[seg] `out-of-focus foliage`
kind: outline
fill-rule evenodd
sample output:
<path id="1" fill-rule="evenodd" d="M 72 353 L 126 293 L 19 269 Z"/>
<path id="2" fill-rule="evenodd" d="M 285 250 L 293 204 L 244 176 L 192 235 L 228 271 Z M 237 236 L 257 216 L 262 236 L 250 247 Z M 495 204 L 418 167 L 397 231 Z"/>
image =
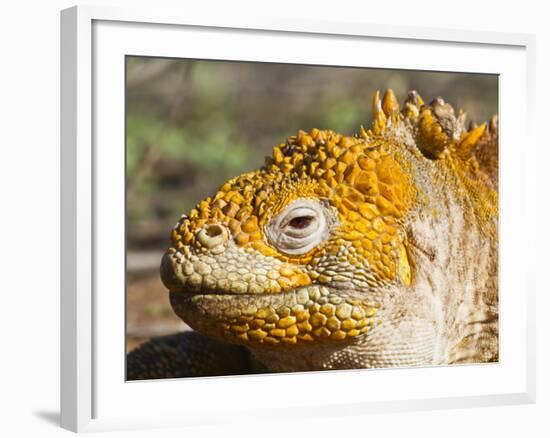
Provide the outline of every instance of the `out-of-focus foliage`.
<path id="1" fill-rule="evenodd" d="M 401 101 L 409 90 L 416 89 L 427 102 L 439 95 L 456 107 L 463 108 L 475 121 L 484 121 L 498 111 L 498 81 L 496 76 L 489 75 L 310 66 L 257 63 L 182 60 L 130 57 L 127 61 L 127 121 L 127 222 L 128 248 L 133 249 L 163 249 L 168 243 L 169 231 L 181 213 L 188 211 L 203 197 L 211 195 L 228 178 L 259 167 L 272 148 L 300 129 L 329 128 L 348 134 L 356 132 L 361 124 L 369 126 L 372 94 L 378 89 L 393 88 Z"/>

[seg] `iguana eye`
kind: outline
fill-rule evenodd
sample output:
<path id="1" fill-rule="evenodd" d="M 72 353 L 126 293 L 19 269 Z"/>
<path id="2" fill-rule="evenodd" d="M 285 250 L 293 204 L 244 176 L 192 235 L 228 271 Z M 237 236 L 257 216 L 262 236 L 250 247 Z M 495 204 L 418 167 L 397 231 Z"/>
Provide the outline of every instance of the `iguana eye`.
<path id="1" fill-rule="evenodd" d="M 292 228 L 301 229 L 307 228 L 311 223 L 314 219 L 312 216 L 302 216 L 294 218 L 289 222 L 289 224 Z"/>
<path id="2" fill-rule="evenodd" d="M 328 208 L 324 206 L 318 201 L 310 199 L 298 199 L 275 217 L 271 221 L 266 227 L 265 231 L 267 237 L 271 244 L 283 253 L 292 254 L 304 254 L 328 238 L 329 232 L 329 223 L 334 223 L 334 218 Z"/>
<path id="3" fill-rule="evenodd" d="M 308 206 L 301 205 L 298 200 L 297 205 L 294 204 L 285 210 L 279 225 L 284 233 L 289 236 L 296 238 L 303 238 L 315 232 L 323 222 L 322 212 Z"/>

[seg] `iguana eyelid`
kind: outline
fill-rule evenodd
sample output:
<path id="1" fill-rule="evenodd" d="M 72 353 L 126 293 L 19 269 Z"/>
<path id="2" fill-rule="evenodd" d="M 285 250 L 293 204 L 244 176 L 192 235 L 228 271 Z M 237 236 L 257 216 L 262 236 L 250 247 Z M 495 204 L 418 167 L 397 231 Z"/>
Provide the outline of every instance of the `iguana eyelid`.
<path id="1" fill-rule="evenodd" d="M 265 233 L 270 243 L 281 252 L 293 255 L 304 254 L 325 241 L 329 235 L 329 224 L 335 221 L 330 217 L 326 217 L 333 213 L 317 200 L 301 198 L 296 200 L 284 210 L 272 219 L 265 229 Z M 289 226 L 290 221 L 296 218 L 306 216 L 314 218 L 305 228 L 293 228 Z"/>
<path id="2" fill-rule="evenodd" d="M 315 232 L 319 227 L 321 222 L 319 219 L 319 212 L 307 207 L 299 207 L 289 211 L 282 221 L 280 226 L 283 231 L 290 236 L 298 238 L 304 237 Z M 304 228 L 294 228 L 289 224 L 295 218 L 307 217 L 312 218 L 311 222 Z"/>

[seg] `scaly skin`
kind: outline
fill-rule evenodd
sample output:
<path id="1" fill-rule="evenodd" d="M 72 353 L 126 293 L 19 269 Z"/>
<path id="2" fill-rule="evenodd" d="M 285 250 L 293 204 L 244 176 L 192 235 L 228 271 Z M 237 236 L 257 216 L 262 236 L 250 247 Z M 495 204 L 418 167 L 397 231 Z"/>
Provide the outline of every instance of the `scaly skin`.
<path id="1" fill-rule="evenodd" d="M 370 131 L 361 128 L 359 134 L 349 138 L 328 130 L 301 131 L 276 148 L 260 170 L 247 173 L 226 182 L 212 198 L 207 198 L 177 223 L 171 235 L 172 244 L 162 260 L 161 277 L 170 292 L 172 307 L 181 318 L 202 335 L 206 351 L 213 339 L 246 347 L 255 360 L 271 371 L 290 371 L 386 367 L 498 361 L 497 223 L 498 219 L 498 130 L 496 118 L 488 125 L 465 129 L 463 112 L 455 116 L 454 110 L 439 97 L 427 106 L 415 92 L 410 92 L 401 110 L 391 89 L 380 99 L 377 92 L 373 102 L 374 119 Z M 129 354 L 129 368 L 157 366 L 163 353 L 145 355 Z M 182 375 L 203 375 L 185 370 Z"/>

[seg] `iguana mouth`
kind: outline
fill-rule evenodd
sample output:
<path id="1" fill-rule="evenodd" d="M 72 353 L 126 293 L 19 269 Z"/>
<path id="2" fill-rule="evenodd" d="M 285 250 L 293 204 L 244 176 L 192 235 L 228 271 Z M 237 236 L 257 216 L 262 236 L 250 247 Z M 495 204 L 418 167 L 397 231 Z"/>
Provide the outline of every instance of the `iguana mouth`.
<path id="1" fill-rule="evenodd" d="M 303 287 L 290 289 L 283 291 L 264 291 L 252 293 L 243 293 L 225 290 L 220 290 L 216 288 L 191 288 L 183 286 L 179 287 L 175 286 L 171 287 L 169 291 L 170 293 L 188 297 L 191 296 L 202 295 L 207 296 L 214 295 L 250 297 L 257 298 L 264 295 L 272 296 L 285 295 L 291 295 L 299 293 L 303 293 L 313 288 L 320 291 L 321 296 L 327 296 L 331 295 L 331 291 L 335 292 L 338 291 L 338 297 L 345 297 L 352 298 L 361 294 L 365 294 L 365 290 L 351 287 L 349 283 L 343 285 L 336 283 L 328 286 L 318 283 L 313 283 Z M 355 301 L 362 300 L 359 296 Z M 314 291 L 313 296 L 318 296 Z M 333 301 L 339 301 L 336 297 Z"/>
<path id="2" fill-rule="evenodd" d="M 171 291 L 170 296 L 171 305 L 176 313 L 193 328 L 202 333 L 217 338 L 228 339 L 236 343 L 270 345 L 285 345 L 306 344 L 316 341 L 348 341 L 367 332 L 377 321 L 376 315 L 379 305 L 349 296 L 345 297 L 325 286 L 311 285 L 284 292 L 260 294 L 234 294 L 216 291 Z"/>
<path id="3" fill-rule="evenodd" d="M 179 295 L 186 297 L 202 295 L 205 296 L 210 296 L 214 295 L 219 296 L 228 296 L 233 297 L 235 296 L 258 297 L 262 295 L 278 295 L 286 293 L 292 293 L 296 292 L 296 289 L 291 290 L 284 292 L 279 292 L 267 291 L 256 293 L 238 293 L 229 291 L 225 291 L 217 289 L 194 289 L 183 287 L 180 288 L 176 287 L 171 287 L 169 293 Z"/>

